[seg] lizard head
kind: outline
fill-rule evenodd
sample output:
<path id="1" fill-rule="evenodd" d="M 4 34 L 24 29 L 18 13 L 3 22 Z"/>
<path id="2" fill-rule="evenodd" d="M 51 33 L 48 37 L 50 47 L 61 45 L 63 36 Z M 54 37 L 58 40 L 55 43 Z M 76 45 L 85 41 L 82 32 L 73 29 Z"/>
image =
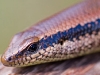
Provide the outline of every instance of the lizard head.
<path id="1" fill-rule="evenodd" d="M 18 68 L 21 64 L 25 65 L 25 61 L 26 62 L 31 62 L 29 61 L 33 59 L 34 58 L 35 58 L 39 56 L 39 53 L 36 52 L 38 51 L 40 46 L 39 43 L 39 38 L 35 36 L 31 35 L 30 36 L 26 36 L 26 32 L 21 32 L 23 33 L 19 33 L 14 36 L 8 48 L 4 54 L 3 54 L 1 58 L 1 62 L 6 66 L 18 66 Z M 29 63 L 26 64 L 27 65 Z"/>

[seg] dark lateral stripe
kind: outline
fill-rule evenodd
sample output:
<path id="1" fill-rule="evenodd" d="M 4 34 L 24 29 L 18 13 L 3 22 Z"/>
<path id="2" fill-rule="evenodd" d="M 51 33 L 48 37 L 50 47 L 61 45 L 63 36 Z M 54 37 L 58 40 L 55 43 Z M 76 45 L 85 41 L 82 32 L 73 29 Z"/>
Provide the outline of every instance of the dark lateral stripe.
<path id="1" fill-rule="evenodd" d="M 70 41 L 73 41 L 73 38 L 76 38 L 77 40 L 79 40 L 79 36 L 84 36 L 86 33 L 89 33 L 91 35 L 93 31 L 96 31 L 98 33 L 99 30 L 100 30 L 100 19 L 97 19 L 95 22 L 90 22 L 90 23 L 87 23 L 83 26 L 79 24 L 75 28 L 71 28 L 68 31 L 65 30 L 65 31 L 62 32 L 59 31 L 59 32 L 57 32 L 56 34 L 54 34 L 48 37 L 43 38 L 39 42 L 40 47 L 39 47 L 40 49 L 44 49 L 47 48 L 48 46 L 53 46 L 53 43 L 58 44 L 60 39 L 61 40 L 62 38 L 63 40 L 70 40 Z M 98 22 L 96 23 L 96 21 Z M 89 25 L 91 25 L 89 26 Z M 96 25 L 97 24 L 97 25 Z"/>

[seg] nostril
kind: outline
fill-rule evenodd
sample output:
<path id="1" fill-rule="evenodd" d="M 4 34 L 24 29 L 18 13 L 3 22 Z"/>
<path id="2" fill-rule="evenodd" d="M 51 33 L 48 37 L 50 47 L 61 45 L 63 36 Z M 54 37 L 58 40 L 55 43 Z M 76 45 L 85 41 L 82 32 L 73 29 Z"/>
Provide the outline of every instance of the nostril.
<path id="1" fill-rule="evenodd" d="M 11 61 L 11 57 L 9 57 L 7 61 Z"/>

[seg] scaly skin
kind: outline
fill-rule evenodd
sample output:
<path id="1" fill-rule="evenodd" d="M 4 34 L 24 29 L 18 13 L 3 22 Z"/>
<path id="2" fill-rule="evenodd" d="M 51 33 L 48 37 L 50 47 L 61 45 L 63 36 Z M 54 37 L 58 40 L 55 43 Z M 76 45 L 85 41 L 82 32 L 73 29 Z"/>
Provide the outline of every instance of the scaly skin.
<path id="1" fill-rule="evenodd" d="M 58 61 L 76 57 L 79 56 L 84 55 L 95 52 L 100 51 L 100 0 L 87 0 L 63 11 L 50 17 L 40 22 L 26 30 L 15 35 L 12 40 L 6 52 L 2 55 L 1 60 L 2 62 L 5 66 L 20 67 L 26 66 L 33 65 L 50 62 Z"/>

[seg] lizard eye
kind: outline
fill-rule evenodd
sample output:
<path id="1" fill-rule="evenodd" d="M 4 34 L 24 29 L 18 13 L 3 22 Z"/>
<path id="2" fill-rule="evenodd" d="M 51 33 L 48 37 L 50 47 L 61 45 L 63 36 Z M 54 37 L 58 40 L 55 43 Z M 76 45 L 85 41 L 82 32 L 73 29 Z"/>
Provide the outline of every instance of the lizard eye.
<path id="1" fill-rule="evenodd" d="M 39 38 L 37 37 L 32 38 L 35 39 L 31 42 L 34 42 L 30 44 L 27 48 L 28 52 L 36 52 L 38 48 L 38 44 Z"/>
<path id="2" fill-rule="evenodd" d="M 38 43 L 33 43 L 35 44 L 30 44 L 27 50 L 30 52 L 36 52 L 38 48 Z"/>

